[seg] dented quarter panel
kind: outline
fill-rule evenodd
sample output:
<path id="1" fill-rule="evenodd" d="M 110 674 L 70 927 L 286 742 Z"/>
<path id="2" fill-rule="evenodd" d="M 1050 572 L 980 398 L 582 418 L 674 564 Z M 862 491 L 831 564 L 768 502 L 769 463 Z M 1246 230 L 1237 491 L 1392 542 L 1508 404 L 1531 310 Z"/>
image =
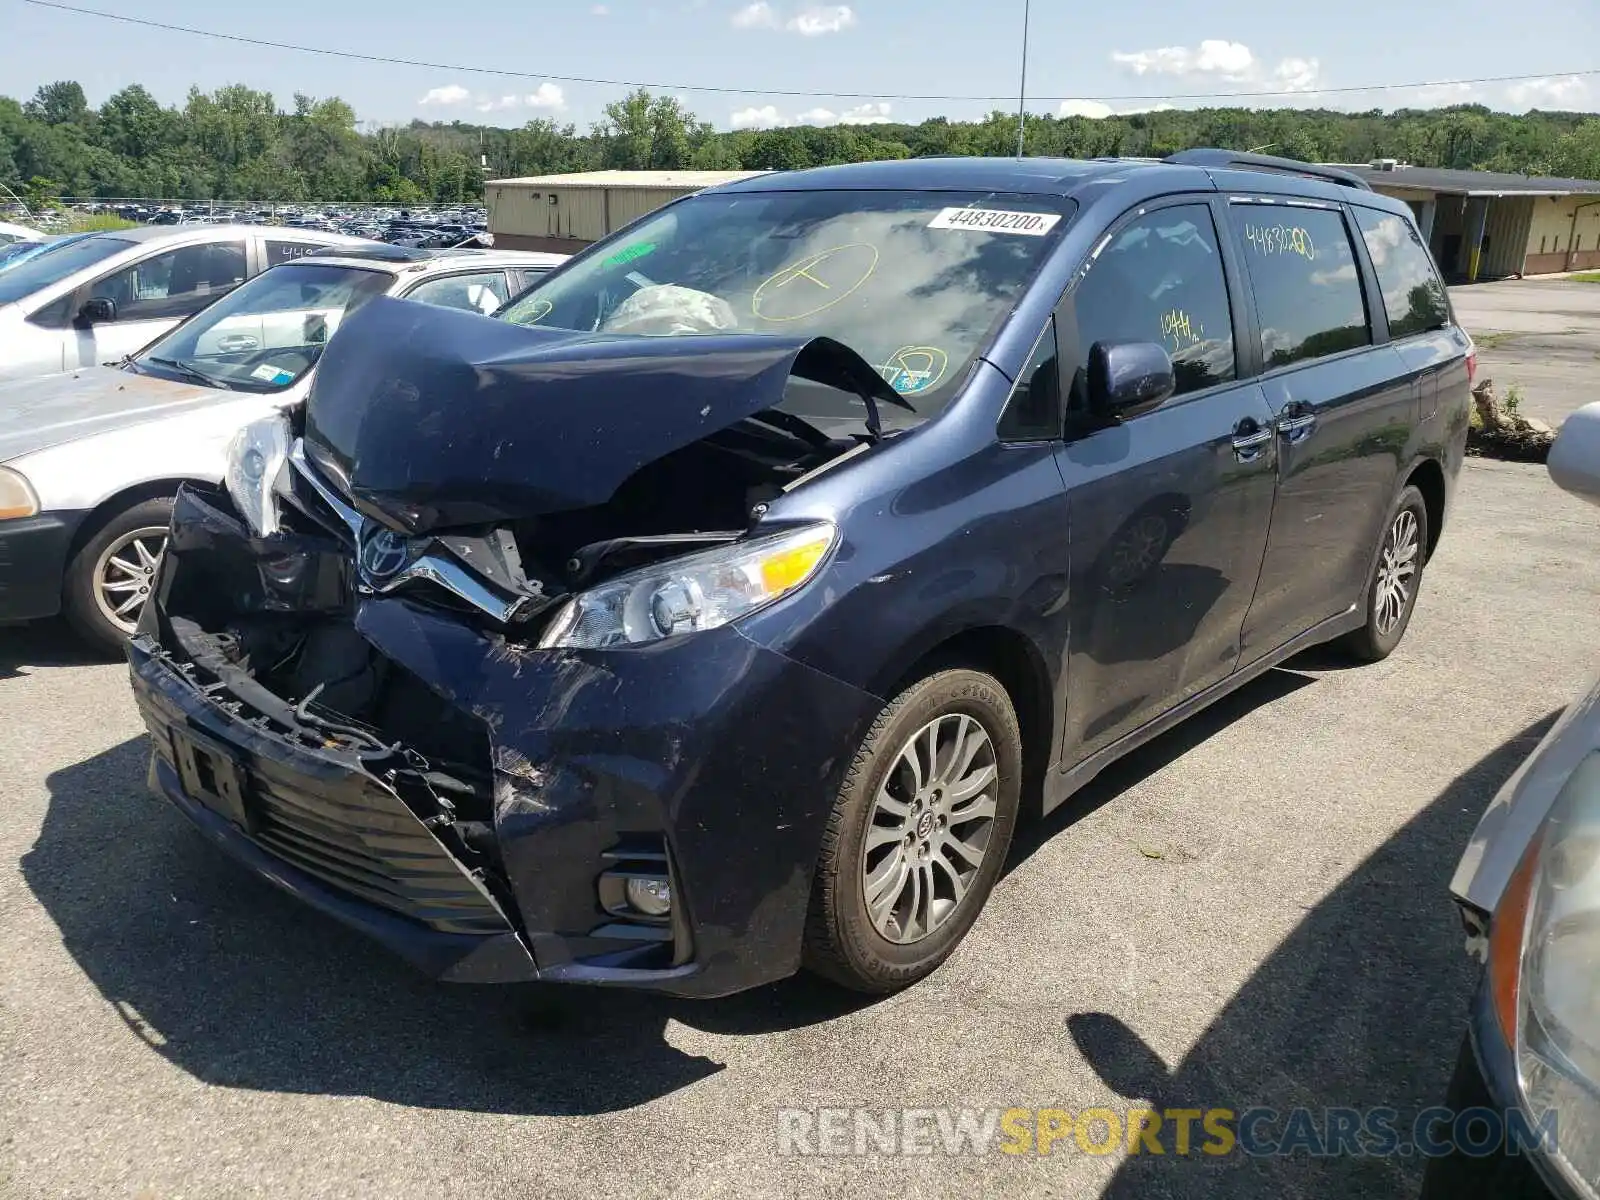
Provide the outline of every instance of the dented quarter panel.
<path id="1" fill-rule="evenodd" d="M 638 831 L 664 831 L 672 850 L 679 902 L 693 931 L 696 976 L 675 989 L 713 995 L 785 976 L 797 969 L 809 886 L 828 812 L 858 738 L 882 704 L 876 697 L 762 647 L 729 627 L 620 652 L 529 651 L 397 598 L 362 603 L 356 627 L 378 650 L 428 682 L 447 700 L 476 715 L 491 728 L 496 782 L 495 823 L 508 878 L 542 973 L 586 952 L 584 936 L 597 924 L 594 863 L 621 835 Z"/>

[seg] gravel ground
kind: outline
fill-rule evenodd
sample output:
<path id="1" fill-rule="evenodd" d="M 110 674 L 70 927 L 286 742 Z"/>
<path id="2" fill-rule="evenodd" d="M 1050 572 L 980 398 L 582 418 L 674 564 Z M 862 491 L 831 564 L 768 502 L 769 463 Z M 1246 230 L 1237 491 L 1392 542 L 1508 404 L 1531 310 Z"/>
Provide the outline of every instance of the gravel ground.
<path id="1" fill-rule="evenodd" d="M 1600 513 L 1556 491 L 1540 467 L 1471 462 L 1405 644 L 1384 664 L 1351 669 L 1315 652 L 1276 671 L 1118 765 L 1045 823 L 1024 830 L 1008 873 L 967 943 L 935 978 L 891 1000 L 866 1003 L 801 979 L 726 1001 L 698 1004 L 607 992 L 436 986 L 230 865 L 143 788 L 146 749 L 122 667 L 87 661 L 56 628 L 0 632 L 0 945 L 0 1195 L 112 1197 L 671 1196 L 1244 1196 L 1413 1195 L 1421 1172 L 1415 1159 L 1098 1158 L 1064 1146 L 1049 1155 L 801 1157 L 778 1154 L 779 1106 L 1000 1107 L 1386 1105 L 1409 1114 L 1443 1096 L 1473 978 L 1445 885 L 1488 798 L 1596 667 L 1600 625 Z"/>

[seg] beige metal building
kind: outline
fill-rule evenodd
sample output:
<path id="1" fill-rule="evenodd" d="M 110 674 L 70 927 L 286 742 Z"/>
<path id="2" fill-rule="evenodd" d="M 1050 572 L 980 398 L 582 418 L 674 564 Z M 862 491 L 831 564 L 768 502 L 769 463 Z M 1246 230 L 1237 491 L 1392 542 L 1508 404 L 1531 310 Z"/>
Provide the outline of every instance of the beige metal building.
<path id="1" fill-rule="evenodd" d="M 496 248 L 575 252 L 671 201 L 702 189 L 763 173 L 756 171 L 598 171 L 487 181 L 485 185 L 489 225 Z"/>
<path id="2" fill-rule="evenodd" d="M 1409 202 L 1442 272 L 1454 282 L 1600 268 L 1600 181 L 1527 176 L 1476 171 L 1412 167 L 1390 159 L 1362 165 L 1344 164 L 1363 176 L 1375 190 Z"/>

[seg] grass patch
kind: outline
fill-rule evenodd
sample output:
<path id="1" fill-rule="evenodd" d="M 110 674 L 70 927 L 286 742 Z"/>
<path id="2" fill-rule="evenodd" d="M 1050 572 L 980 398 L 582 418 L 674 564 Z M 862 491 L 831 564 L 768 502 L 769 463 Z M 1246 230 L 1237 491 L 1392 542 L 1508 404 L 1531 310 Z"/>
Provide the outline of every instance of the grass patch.
<path id="1" fill-rule="evenodd" d="M 1587 272 L 1575 273 L 1569 276 L 1570 279 L 1581 282 L 1592 283 L 1600 283 L 1600 271 L 1589 271 Z"/>
<path id="2" fill-rule="evenodd" d="M 1520 331 L 1489 331 L 1481 333 L 1473 332 L 1471 336 L 1474 344 L 1478 349 L 1487 350 L 1493 350 L 1523 335 Z"/>
<path id="3" fill-rule="evenodd" d="M 64 233 L 94 232 L 113 231 L 139 227 L 138 223 L 110 214 L 74 214 L 65 221 L 58 231 Z"/>

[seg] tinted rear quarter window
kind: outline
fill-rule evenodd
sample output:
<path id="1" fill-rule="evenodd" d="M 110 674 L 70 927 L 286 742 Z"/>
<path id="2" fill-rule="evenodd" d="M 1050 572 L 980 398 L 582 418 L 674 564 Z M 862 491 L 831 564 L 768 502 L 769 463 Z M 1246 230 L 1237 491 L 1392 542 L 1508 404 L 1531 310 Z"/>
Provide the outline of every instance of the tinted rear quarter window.
<path id="1" fill-rule="evenodd" d="M 1271 204 L 1231 203 L 1230 214 L 1251 281 L 1259 324 L 1263 368 L 1268 370 L 1370 344 L 1371 339 L 1361 283 L 1353 249 L 1342 213 L 1338 210 Z"/>
<path id="2" fill-rule="evenodd" d="M 1398 215 L 1357 207 L 1356 218 L 1377 277 L 1391 337 L 1399 338 L 1422 332 L 1444 328 L 1450 323 L 1450 312 L 1444 287 L 1418 231 L 1412 222 Z"/>

